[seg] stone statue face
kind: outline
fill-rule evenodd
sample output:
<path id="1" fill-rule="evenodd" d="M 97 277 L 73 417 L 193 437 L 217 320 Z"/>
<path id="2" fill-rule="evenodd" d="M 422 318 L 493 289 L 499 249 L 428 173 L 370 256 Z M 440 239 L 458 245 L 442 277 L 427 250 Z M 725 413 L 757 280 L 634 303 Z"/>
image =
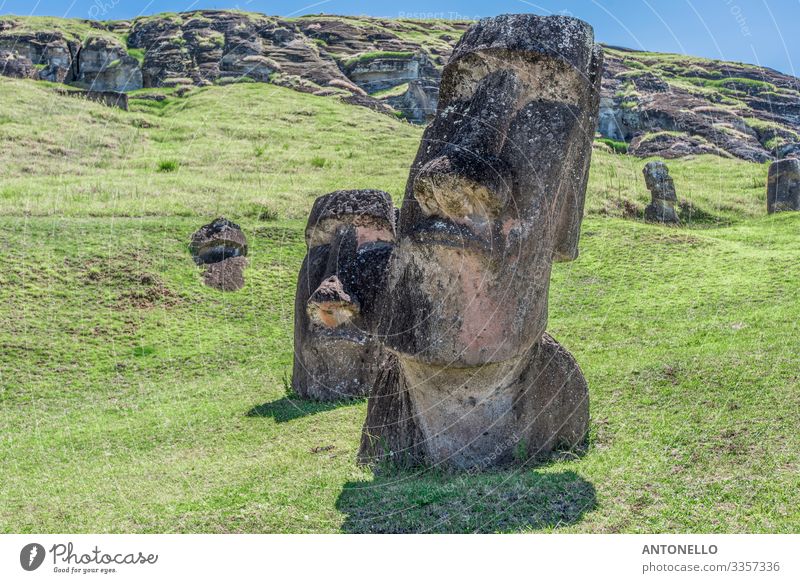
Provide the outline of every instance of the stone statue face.
<path id="1" fill-rule="evenodd" d="M 361 306 L 373 304 L 376 292 L 385 286 L 386 267 L 395 236 L 394 223 L 394 209 L 388 194 L 373 190 L 335 191 L 316 200 L 306 230 L 307 254 L 300 271 L 295 302 L 295 354 L 293 384 L 295 391 L 302 396 L 326 400 L 333 400 L 366 394 L 378 369 L 382 349 L 365 330 Z"/>
<path id="2" fill-rule="evenodd" d="M 410 175 L 401 212 L 398 242 L 389 272 L 388 311 L 382 331 L 389 346 L 404 357 L 439 365 L 472 366 L 519 357 L 543 336 L 547 319 L 547 296 L 552 262 L 575 258 L 596 117 L 602 56 L 594 44 L 591 27 L 580 21 L 563 17 L 540 18 L 527 15 L 510 15 L 483 21 L 465 33 L 443 74 L 438 114 L 426 131 Z"/>

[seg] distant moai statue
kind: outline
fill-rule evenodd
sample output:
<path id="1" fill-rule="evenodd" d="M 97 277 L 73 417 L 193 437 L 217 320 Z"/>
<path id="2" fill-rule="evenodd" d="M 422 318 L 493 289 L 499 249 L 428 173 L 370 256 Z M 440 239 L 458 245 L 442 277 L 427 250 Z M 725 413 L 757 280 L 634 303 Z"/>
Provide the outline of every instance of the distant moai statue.
<path id="1" fill-rule="evenodd" d="M 788 158 L 771 163 L 769 168 L 767 186 L 767 205 L 769 214 L 785 211 L 800 211 L 800 159 Z"/>
<path id="2" fill-rule="evenodd" d="M 319 197 L 314 203 L 306 229 L 307 253 L 299 273 L 295 301 L 294 356 L 292 388 L 299 397 L 328 401 L 343 400 L 367 395 L 385 359 L 383 347 L 367 333 L 361 306 L 372 302 L 371 296 L 384 287 L 386 266 L 395 238 L 395 211 L 389 194 L 376 190 L 341 190 Z"/>
<path id="3" fill-rule="evenodd" d="M 645 209 L 645 219 L 652 222 L 669 223 L 676 224 L 680 222 L 675 209 L 677 198 L 673 180 L 669 175 L 667 166 L 662 161 L 653 161 L 646 164 L 643 169 L 646 185 L 651 194 L 651 202 Z"/>

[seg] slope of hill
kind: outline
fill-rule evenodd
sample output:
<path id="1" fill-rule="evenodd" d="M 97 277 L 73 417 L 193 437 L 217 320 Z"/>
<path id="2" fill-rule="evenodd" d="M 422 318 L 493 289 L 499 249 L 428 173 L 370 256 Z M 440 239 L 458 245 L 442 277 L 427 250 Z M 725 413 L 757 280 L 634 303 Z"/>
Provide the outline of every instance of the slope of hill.
<path id="1" fill-rule="evenodd" d="M 645 194 L 639 158 L 596 150 L 578 261 L 554 266 L 549 329 L 579 360 L 591 388 L 591 446 L 586 455 L 528 469 L 456 476 L 427 471 L 376 475 L 354 463 L 366 403 L 322 404 L 300 401 L 286 391 L 292 360 L 293 289 L 304 252 L 303 222 L 314 196 L 341 187 L 387 188 L 398 201 L 422 128 L 332 99 L 265 84 L 196 87 L 180 97 L 169 87 L 135 92 L 128 112 L 58 94 L 58 86 L 29 80 L 0 79 L 0 164 L 4 168 L 0 196 L 0 532 L 796 532 L 800 521 L 800 393 L 797 310 L 800 212 L 765 216 L 765 165 L 707 155 L 669 162 L 682 204 L 683 228 L 649 225 L 640 220 Z M 187 249 L 190 232 L 220 213 L 243 226 L 251 246 L 244 290 L 226 295 L 203 286 Z"/>
<path id="2" fill-rule="evenodd" d="M 207 216 L 222 212 L 254 216 L 264 213 L 285 218 L 305 218 L 315 196 L 341 188 L 378 188 L 390 192 L 398 202 L 423 129 L 397 119 L 323 97 L 266 84 L 250 83 L 195 88 L 187 93 L 166 88 L 133 91 L 128 112 L 61 95 L 56 84 L 0 78 L 0 100 L 7 106 L 0 118 L 0 160 L 5 172 L 0 188 L 0 213 L 9 215 L 106 216 L 180 215 Z M 686 220 L 725 223 L 765 214 L 766 166 L 706 154 L 670 164 Z M 607 216 L 641 217 L 650 198 L 641 176 L 641 160 L 611 153 L 598 143 L 590 180 L 586 213 Z"/>
<path id="3" fill-rule="evenodd" d="M 98 90 L 127 91 L 147 87 L 223 84 L 244 79 L 275 84 L 423 122 L 435 111 L 440 70 L 469 22 L 400 20 L 363 17 L 315 16 L 287 19 L 237 11 L 199 11 L 143 17 L 130 21 L 103 22 L 7 16 L 0 18 L 0 73 L 63 82 Z M 800 155 L 800 86 L 797 79 L 766 68 L 687 56 L 640 52 L 607 47 L 600 134 L 638 156 L 659 155 L 671 158 L 708 152 L 762 163 L 770 158 Z"/>

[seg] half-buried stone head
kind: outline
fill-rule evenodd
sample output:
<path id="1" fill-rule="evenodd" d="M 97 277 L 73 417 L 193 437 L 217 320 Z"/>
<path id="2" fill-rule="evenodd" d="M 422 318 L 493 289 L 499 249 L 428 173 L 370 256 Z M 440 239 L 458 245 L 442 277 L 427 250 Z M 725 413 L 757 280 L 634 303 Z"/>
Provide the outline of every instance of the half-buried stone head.
<path id="1" fill-rule="evenodd" d="M 660 161 L 651 161 L 644 166 L 643 173 L 647 187 L 651 194 L 651 203 L 645 208 L 645 219 L 652 222 L 671 223 L 679 223 L 679 218 L 675 209 L 677 198 L 673 180 L 670 176 L 666 164 Z"/>
<path id="2" fill-rule="evenodd" d="M 767 194 L 768 213 L 800 210 L 800 160 L 791 158 L 775 161 L 770 165 L 768 173 Z"/>
<path id="3" fill-rule="evenodd" d="M 394 210 L 388 193 L 375 190 L 345 190 L 333 192 L 317 199 L 312 209 L 306 229 L 307 254 L 299 273 L 295 304 L 295 352 L 292 387 L 299 396 L 321 400 L 337 400 L 366 395 L 374 383 L 374 379 L 384 362 L 384 351 L 365 330 L 373 313 L 376 298 L 385 288 L 385 270 L 395 237 Z"/>
<path id="4" fill-rule="evenodd" d="M 235 291 L 241 289 L 244 285 L 244 269 L 247 264 L 246 256 L 248 248 L 245 236 L 238 225 L 221 217 L 202 227 L 191 236 L 190 251 L 196 264 L 202 266 L 204 283 L 209 286 L 222 291 Z"/>
<path id="5" fill-rule="evenodd" d="M 443 73 L 437 116 L 426 130 L 410 174 L 401 211 L 397 245 L 389 267 L 385 317 L 376 328 L 396 360 L 399 372 L 384 377 L 371 394 L 361 451 L 361 460 L 370 461 L 390 450 L 394 460 L 406 457 L 459 467 L 484 467 L 536 456 L 562 445 L 576 445 L 588 430 L 587 386 L 573 358 L 545 333 L 551 263 L 573 260 L 577 251 L 593 137 L 597 120 L 602 54 L 589 24 L 563 16 L 506 15 L 479 21 L 463 35 Z"/>

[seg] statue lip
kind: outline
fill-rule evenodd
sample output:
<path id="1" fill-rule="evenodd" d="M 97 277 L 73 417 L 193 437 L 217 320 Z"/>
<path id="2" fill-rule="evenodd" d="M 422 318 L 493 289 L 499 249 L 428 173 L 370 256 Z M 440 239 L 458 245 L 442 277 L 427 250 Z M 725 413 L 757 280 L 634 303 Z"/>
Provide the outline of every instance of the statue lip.
<path id="1" fill-rule="evenodd" d="M 467 225 L 458 223 L 450 219 L 438 216 L 429 216 L 420 221 L 408 234 L 413 242 L 418 245 L 440 245 L 471 250 L 489 254 L 492 249 L 491 238 L 478 235 L 473 228 Z"/>

